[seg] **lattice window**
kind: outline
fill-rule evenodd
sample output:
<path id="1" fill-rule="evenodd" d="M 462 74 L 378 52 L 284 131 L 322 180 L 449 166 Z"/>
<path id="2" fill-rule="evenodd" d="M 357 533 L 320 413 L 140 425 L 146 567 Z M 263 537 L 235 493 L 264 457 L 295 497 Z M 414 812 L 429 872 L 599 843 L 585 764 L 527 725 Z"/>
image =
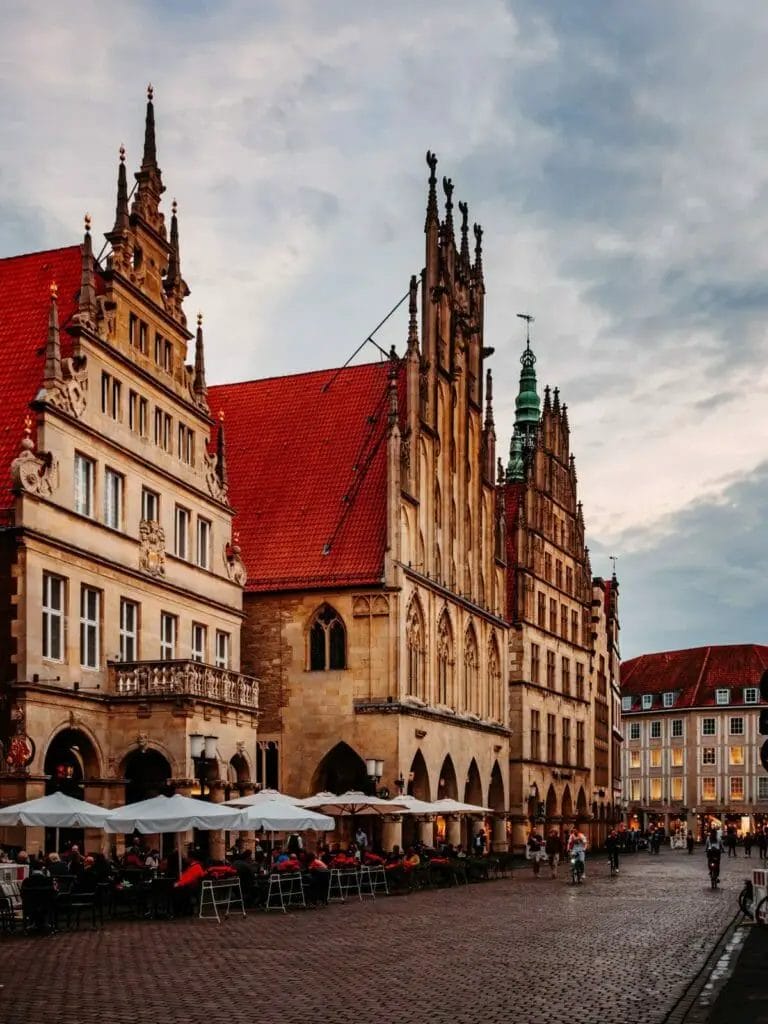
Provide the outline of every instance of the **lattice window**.
<path id="1" fill-rule="evenodd" d="M 335 609 L 325 603 L 315 614 L 309 632 L 309 667 L 311 671 L 323 671 L 343 669 L 346 667 L 346 632 L 343 621 Z"/>

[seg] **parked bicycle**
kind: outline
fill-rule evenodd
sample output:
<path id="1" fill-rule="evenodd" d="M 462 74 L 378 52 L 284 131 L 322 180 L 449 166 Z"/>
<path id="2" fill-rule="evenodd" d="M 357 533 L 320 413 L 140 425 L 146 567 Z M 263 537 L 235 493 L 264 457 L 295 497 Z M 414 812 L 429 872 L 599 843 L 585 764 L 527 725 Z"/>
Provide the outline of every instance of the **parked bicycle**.
<path id="1" fill-rule="evenodd" d="M 768 896 L 762 898 L 755 905 L 755 896 L 753 883 L 751 879 L 744 879 L 744 885 L 738 897 L 738 902 L 739 908 L 744 916 L 763 926 L 768 926 Z"/>
<path id="2" fill-rule="evenodd" d="M 573 884 L 581 884 L 584 873 L 584 862 L 581 856 L 577 853 L 572 853 L 570 862 L 571 864 L 571 878 Z"/>

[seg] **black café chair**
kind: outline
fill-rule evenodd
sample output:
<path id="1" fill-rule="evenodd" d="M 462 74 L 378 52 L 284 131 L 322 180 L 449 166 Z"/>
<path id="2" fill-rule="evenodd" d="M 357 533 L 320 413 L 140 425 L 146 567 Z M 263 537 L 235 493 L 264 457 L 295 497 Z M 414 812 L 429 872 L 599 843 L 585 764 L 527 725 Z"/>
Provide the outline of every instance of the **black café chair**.
<path id="1" fill-rule="evenodd" d="M 22 907 L 22 923 L 25 934 L 31 931 L 46 933 L 56 931 L 56 895 L 52 886 L 48 887 L 22 889 L 21 895 Z"/>

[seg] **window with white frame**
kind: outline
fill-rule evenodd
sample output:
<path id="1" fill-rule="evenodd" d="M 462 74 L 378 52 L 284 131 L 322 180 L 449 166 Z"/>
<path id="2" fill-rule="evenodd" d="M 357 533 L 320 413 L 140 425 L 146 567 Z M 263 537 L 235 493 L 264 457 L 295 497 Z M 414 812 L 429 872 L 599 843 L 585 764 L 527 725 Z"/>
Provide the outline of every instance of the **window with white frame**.
<path id="1" fill-rule="evenodd" d="M 701 780 L 701 799 L 708 801 L 717 801 L 717 794 L 716 777 L 703 777 Z"/>
<path id="2" fill-rule="evenodd" d="M 207 661 L 207 628 L 204 624 L 194 623 L 192 625 L 191 655 L 192 661 L 203 662 Z"/>
<path id="3" fill-rule="evenodd" d="M 640 740 L 640 723 L 636 722 L 631 722 L 629 728 L 629 740 Z"/>
<path id="4" fill-rule="evenodd" d="M 664 692 L 663 697 L 663 706 L 666 708 L 673 706 L 675 697 L 674 692 Z"/>
<path id="5" fill-rule="evenodd" d="M 198 517 L 197 522 L 197 565 L 202 568 L 206 569 L 210 568 L 211 528 L 211 523 L 202 517 Z"/>
<path id="6" fill-rule="evenodd" d="M 653 695 L 643 694 L 641 700 L 641 705 L 643 710 L 647 710 L 651 709 L 653 701 Z"/>
<path id="7" fill-rule="evenodd" d="M 714 747 L 704 747 L 702 750 L 702 765 L 712 765 L 716 764 L 716 751 Z"/>
<path id="8" fill-rule="evenodd" d="M 639 802 L 641 798 L 641 779 L 630 779 L 630 799 L 635 802 Z"/>
<path id="9" fill-rule="evenodd" d="M 120 661 L 125 662 L 133 662 L 138 660 L 138 604 L 130 600 L 123 598 L 120 604 Z"/>
<path id="10" fill-rule="evenodd" d="M 671 778 L 670 783 L 670 799 L 673 801 L 682 801 L 683 797 L 683 778 L 680 776 Z"/>
<path id="11" fill-rule="evenodd" d="M 729 780 L 729 785 L 730 799 L 733 801 L 743 801 L 745 792 L 744 785 L 744 777 L 740 776 L 732 776 Z"/>
<path id="12" fill-rule="evenodd" d="M 161 660 L 174 660 L 176 655 L 177 631 L 177 617 L 169 613 L 162 612 L 161 617 L 160 640 L 160 648 Z"/>
<path id="13" fill-rule="evenodd" d="M 101 396 L 102 406 L 102 413 L 115 420 L 120 420 L 121 389 L 121 385 L 118 380 L 106 372 L 102 372 L 102 392 Z"/>
<path id="14" fill-rule="evenodd" d="M 674 738 L 678 738 L 683 736 L 683 719 L 673 719 L 671 723 L 671 736 Z"/>
<path id="15" fill-rule="evenodd" d="M 729 747 L 729 764 L 735 766 L 743 766 L 745 762 L 744 755 L 744 745 L 734 745 Z"/>
<path id="16" fill-rule="evenodd" d="M 62 661 L 64 657 L 64 633 L 65 591 L 66 581 L 61 577 L 47 573 L 43 573 L 42 616 L 42 658 L 58 661 Z"/>
<path id="17" fill-rule="evenodd" d="M 122 528 L 123 512 L 123 501 L 124 479 L 122 475 L 111 469 L 106 469 L 104 480 L 104 524 L 118 531 Z"/>
<path id="18" fill-rule="evenodd" d="M 729 703 L 730 695 L 730 690 L 726 688 L 720 688 L 715 690 L 715 699 L 717 705 L 726 705 Z"/>
<path id="19" fill-rule="evenodd" d="M 657 739 L 661 738 L 661 720 L 655 720 L 650 723 L 650 739 Z"/>
<path id="20" fill-rule="evenodd" d="M 181 461 L 188 465 L 194 465 L 194 430 L 179 422 L 178 427 L 178 455 Z"/>
<path id="21" fill-rule="evenodd" d="M 94 499 L 95 461 L 79 453 L 75 453 L 74 470 L 74 510 L 81 515 L 92 517 L 94 513 Z"/>
<path id="22" fill-rule="evenodd" d="M 622 711 L 630 711 L 632 706 L 632 696 L 623 696 L 621 703 Z"/>
<path id="23" fill-rule="evenodd" d="M 630 752 L 630 768 L 635 769 L 639 769 L 641 766 L 641 754 L 640 750 L 636 749 L 632 749 Z"/>
<path id="24" fill-rule="evenodd" d="M 672 747 L 671 752 L 671 763 L 672 767 L 683 767 L 684 763 L 684 751 L 683 747 Z"/>
<path id="25" fill-rule="evenodd" d="M 744 719 L 740 716 L 735 717 L 731 717 L 729 723 L 729 731 L 730 735 L 744 735 Z"/>
<path id="26" fill-rule="evenodd" d="M 768 800 L 768 776 L 758 776 L 758 791 L 757 795 L 759 800 Z"/>
<path id="27" fill-rule="evenodd" d="M 662 750 L 659 748 L 652 748 L 649 753 L 649 767 L 653 769 L 660 769 L 662 766 Z"/>
<path id="28" fill-rule="evenodd" d="M 759 700 L 759 692 L 757 688 L 752 687 L 744 688 L 743 695 L 744 703 L 749 704 L 756 704 Z"/>
<path id="29" fill-rule="evenodd" d="M 100 620 L 101 598 L 101 592 L 93 588 L 83 586 L 81 590 L 80 635 L 81 668 L 98 669 L 100 664 L 100 637 L 101 625 Z"/>
<path id="30" fill-rule="evenodd" d="M 188 559 L 190 552 L 189 536 L 190 528 L 190 512 L 186 509 L 177 505 L 175 511 L 175 531 L 174 552 L 179 558 Z"/>
<path id="31" fill-rule="evenodd" d="M 216 667 L 225 669 L 230 667 L 230 634 L 220 630 L 216 630 L 216 648 L 215 661 Z"/>
<path id="32" fill-rule="evenodd" d="M 703 718 L 701 724 L 701 734 L 707 736 L 716 735 L 716 719 L 707 717 L 709 718 Z"/>
<path id="33" fill-rule="evenodd" d="M 663 780 L 657 777 L 650 780 L 650 801 L 661 801 L 663 798 Z"/>
<path id="34" fill-rule="evenodd" d="M 142 488 L 142 520 L 158 522 L 160 514 L 160 499 L 159 494 L 147 488 Z"/>

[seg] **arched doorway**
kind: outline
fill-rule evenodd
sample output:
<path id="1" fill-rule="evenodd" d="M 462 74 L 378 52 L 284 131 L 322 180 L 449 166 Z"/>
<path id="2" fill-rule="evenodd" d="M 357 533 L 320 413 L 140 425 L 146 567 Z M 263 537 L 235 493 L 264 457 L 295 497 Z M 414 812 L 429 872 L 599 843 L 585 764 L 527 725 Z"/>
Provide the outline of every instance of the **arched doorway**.
<path id="1" fill-rule="evenodd" d="M 65 728 L 54 736 L 47 749 L 44 761 L 44 773 L 46 777 L 46 795 L 59 791 L 73 798 L 84 800 L 86 781 L 101 777 L 99 759 L 94 744 L 83 731 L 73 728 Z M 84 829 L 59 829 L 58 844 L 61 849 L 67 849 L 74 843 L 83 846 Z M 57 839 L 57 829 L 45 829 L 45 850 L 55 850 Z"/>
<path id="2" fill-rule="evenodd" d="M 551 783 L 547 792 L 545 808 L 546 825 L 544 822 L 539 823 L 542 834 L 546 835 L 546 830 L 547 824 L 552 824 L 558 813 L 558 804 L 556 792 L 554 787 Z"/>
<path id="3" fill-rule="evenodd" d="M 527 800 L 527 816 L 532 825 L 537 815 L 539 799 L 539 792 L 538 785 L 533 783 L 530 788 Z"/>
<path id="4" fill-rule="evenodd" d="M 122 774 L 126 781 L 126 803 L 133 803 L 169 792 L 169 782 L 172 776 L 171 766 L 165 756 L 155 749 L 148 748 L 132 750 L 123 760 Z"/>
<path id="5" fill-rule="evenodd" d="M 320 761 L 314 773 L 311 786 L 312 792 L 330 792 L 340 795 L 349 790 L 367 792 L 370 785 L 364 760 L 346 742 L 339 742 Z"/>
<path id="6" fill-rule="evenodd" d="M 566 784 L 562 799 L 562 816 L 565 824 L 569 824 L 571 819 L 573 818 L 573 805 L 570 787 Z"/>
<path id="7" fill-rule="evenodd" d="M 509 839 L 507 832 L 507 820 L 504 814 L 506 807 L 503 778 L 498 761 L 494 761 L 488 792 L 487 805 L 496 815 L 485 823 L 489 841 L 488 848 L 496 851 L 508 849 Z"/>
<path id="8" fill-rule="evenodd" d="M 240 788 L 250 782 L 250 768 L 247 760 L 244 755 L 240 753 L 236 753 L 229 761 L 229 784 L 239 792 Z"/>
<path id="9" fill-rule="evenodd" d="M 464 793 L 464 802 L 478 806 L 482 806 L 482 784 L 477 764 L 474 757 L 470 764 L 465 782 Z M 467 816 L 462 817 L 462 842 L 466 851 L 471 851 L 472 837 L 476 828 L 480 827 L 479 822 Z"/>
<path id="10" fill-rule="evenodd" d="M 458 799 L 458 787 L 455 769 L 450 755 L 446 755 L 440 771 L 437 799 Z M 447 841 L 455 845 L 461 841 L 460 824 L 457 820 L 439 815 L 436 822 L 438 841 Z"/>
<path id="11" fill-rule="evenodd" d="M 431 789 L 428 771 L 422 752 L 418 749 L 413 758 L 408 775 L 407 794 L 426 802 L 431 802 Z M 407 814 L 402 816 L 402 834 L 403 844 L 406 849 L 422 836 L 423 841 L 427 841 L 423 833 L 428 833 L 430 837 L 433 829 L 424 828 L 420 832 L 420 825 L 425 819 L 417 819 L 415 815 Z"/>
<path id="12" fill-rule="evenodd" d="M 576 812 L 577 822 L 582 828 L 586 825 L 586 821 L 588 813 L 588 808 L 586 794 L 582 785 L 577 793 Z"/>

